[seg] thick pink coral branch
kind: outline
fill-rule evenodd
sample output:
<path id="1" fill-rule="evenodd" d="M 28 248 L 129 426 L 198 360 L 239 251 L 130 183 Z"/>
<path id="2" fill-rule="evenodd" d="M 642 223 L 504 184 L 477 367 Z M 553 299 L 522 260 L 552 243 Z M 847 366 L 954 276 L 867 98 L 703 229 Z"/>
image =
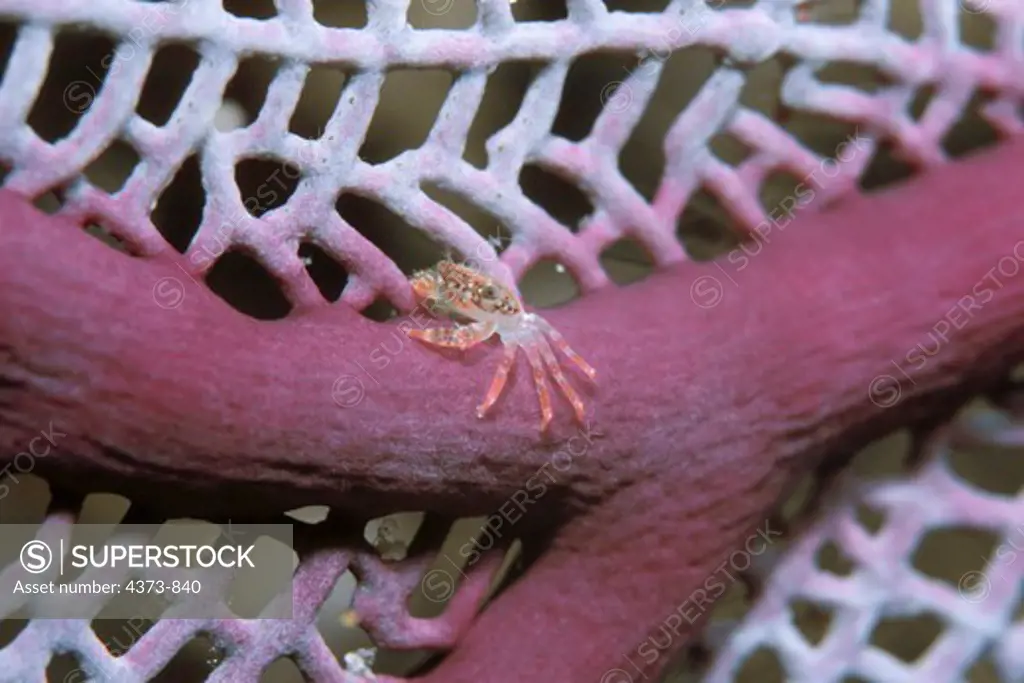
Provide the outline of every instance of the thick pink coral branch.
<path id="1" fill-rule="evenodd" d="M 490 681 L 550 680 L 574 683 L 627 683 L 652 680 L 709 614 L 712 603 L 781 535 L 765 514 L 796 477 L 833 450 L 848 452 L 899 424 L 933 418 L 998 380 L 1024 353 L 1024 211 L 1015 179 L 1024 163 L 1024 141 L 1018 141 L 876 197 L 854 200 L 834 213 L 811 217 L 769 237 L 771 243 L 710 266 L 685 266 L 675 280 L 675 301 L 683 300 L 692 281 L 699 301 L 717 305 L 690 313 L 666 306 L 662 348 L 641 325 L 629 328 L 627 352 L 615 371 L 638 378 L 617 391 L 617 410 L 635 415 L 635 423 L 616 427 L 632 434 L 635 445 L 619 491 L 562 529 L 552 548 L 480 618 L 456 651 L 425 680 L 449 683 L 475 682 L 475 663 L 487 661 Z M 611 313 L 636 305 L 627 290 L 612 294 Z M 588 469 L 602 459 L 604 445 L 572 463 Z"/>
<path id="2" fill-rule="evenodd" d="M 585 435 L 577 433 L 563 404 L 559 436 L 547 441 L 538 437 L 535 398 L 521 381 L 491 420 L 478 421 L 473 414 L 496 355 L 476 352 L 459 363 L 407 343 L 379 369 L 372 360 L 384 342 L 393 350 L 403 335 L 392 325 L 370 323 L 341 308 L 274 323 L 256 323 L 235 313 L 168 262 L 128 259 L 6 193 L 0 199 L 0 454 L 10 459 L 52 425 L 60 434 L 48 455 L 33 460 L 38 471 L 65 488 L 118 490 L 167 513 L 263 515 L 301 505 L 323 503 L 362 517 L 415 508 L 464 515 L 488 512 L 516 500 L 523 516 L 514 532 L 561 512 L 568 521 L 546 554 L 487 610 L 431 680 L 452 682 L 546 680 L 597 683 L 609 669 L 637 665 L 648 676 L 668 660 L 662 652 L 650 663 L 637 650 L 652 632 L 664 643 L 659 626 L 699 591 L 736 546 L 763 525 L 764 513 L 794 478 L 836 447 L 854 448 L 898 425 L 935 415 L 989 384 L 1020 358 L 1024 336 L 1024 210 L 1018 198 L 1024 141 L 1014 141 L 874 197 L 848 200 L 831 212 L 803 216 L 768 237 L 769 244 L 712 264 L 685 264 L 630 287 L 591 295 L 546 316 L 600 373 L 593 420 Z M 170 277 L 184 284 L 184 300 L 174 309 L 165 306 Z M 693 625 L 672 620 L 676 630 L 665 650 L 675 650 Z"/>

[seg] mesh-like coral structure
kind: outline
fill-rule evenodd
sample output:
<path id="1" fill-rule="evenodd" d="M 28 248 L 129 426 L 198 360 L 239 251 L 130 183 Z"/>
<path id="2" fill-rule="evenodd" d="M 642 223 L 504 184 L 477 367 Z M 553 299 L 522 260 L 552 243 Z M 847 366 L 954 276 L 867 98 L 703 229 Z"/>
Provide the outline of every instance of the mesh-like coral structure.
<path id="1" fill-rule="evenodd" d="M 763 586 L 763 595 L 718 650 L 716 661 L 703 680 L 719 683 L 732 680 L 755 652 L 770 653 L 776 660 L 759 659 L 764 669 L 779 671 L 778 678 L 791 681 L 898 680 L 971 680 L 1016 681 L 1024 679 L 1024 620 L 1024 578 L 1018 556 L 1024 545 L 1024 497 L 1017 491 L 993 491 L 992 482 L 983 485 L 951 457 L 957 449 L 977 451 L 978 446 L 1019 452 L 1019 428 L 1013 407 L 1006 412 L 987 406 L 909 444 L 913 474 L 876 478 L 849 476 L 831 493 L 827 511 L 793 541 Z M 994 537 L 993 547 L 980 549 L 952 574 L 921 569 L 929 535 L 982 530 Z M 933 629 L 907 629 L 885 636 L 883 623 L 934 621 Z M 799 612 L 805 608 L 827 617 L 823 628 Z M 864 509 L 881 512 L 882 524 L 865 523 Z M 842 554 L 842 562 L 822 560 L 831 547 Z M 954 543 L 939 543 L 939 552 L 949 553 Z"/>
<path id="2" fill-rule="evenodd" d="M 259 680 L 263 671 L 281 657 L 291 658 L 312 681 L 364 681 L 350 665 L 343 669 L 317 629 L 315 617 L 344 571 L 352 570 L 363 584 L 352 605 L 359 611 L 360 625 L 386 647 L 449 647 L 454 636 L 471 620 L 496 566 L 491 558 L 472 571 L 449 604 L 443 626 L 426 619 L 417 620 L 404 614 L 403 600 L 417 588 L 432 557 L 425 555 L 397 563 L 383 563 L 371 550 L 356 552 L 300 532 L 294 543 L 300 554 L 300 564 L 294 578 L 292 618 L 252 620 L 236 618 L 189 619 L 177 615 L 188 614 L 188 599 L 168 609 L 157 623 L 144 632 L 134 624 L 128 638 L 131 646 L 123 656 L 115 657 L 90 625 L 90 619 L 58 619 L 32 620 L 0 654 L 3 681 L 26 681 L 43 679 L 52 655 L 72 654 L 78 666 L 64 675 L 64 681 L 146 681 L 159 674 L 185 645 L 202 635 L 211 639 L 218 653 L 217 666 L 207 681 Z M 25 596 L 11 590 L 16 582 L 38 580 L 15 562 L 6 567 L 0 581 L 5 590 L 2 611 L 8 617 L 25 603 Z M 35 537 L 54 546 L 62 540 L 68 544 L 74 517 L 72 513 L 58 512 L 50 514 Z M 108 596 L 98 594 L 95 599 L 79 601 L 76 608 L 98 614 Z M 93 571 L 79 581 L 114 581 L 120 578 L 108 573 Z M 225 591 L 226 583 L 207 581 L 205 590 L 214 596 Z M 387 637 L 398 628 L 410 643 Z M 232 614 L 221 597 L 216 611 Z M 203 601 L 214 599 L 204 592 Z"/>
<path id="3" fill-rule="evenodd" d="M 191 277 L 202 277 L 228 249 L 244 249 L 272 274 L 297 310 L 327 305 L 297 252 L 299 242 L 313 241 L 350 273 L 342 301 L 360 311 L 382 296 L 401 310 L 412 305 L 405 272 L 335 211 L 335 199 L 344 191 L 384 204 L 410 225 L 513 282 L 542 258 L 560 261 L 588 293 L 609 283 L 599 254 L 624 236 L 636 240 L 660 267 L 686 259 L 676 226 L 691 197 L 702 189 L 718 198 L 741 231 L 749 235 L 767 225 L 759 193 L 768 174 L 781 171 L 814 180 L 824 201 L 855 191 L 883 139 L 910 164 L 926 168 L 947 160 L 941 143 L 979 91 L 988 98 L 980 114 L 1006 136 L 1023 130 L 1019 107 L 1024 94 L 1024 6 L 1013 0 L 920 0 L 923 32 L 911 41 L 890 30 L 891 0 L 866 0 L 848 20 L 836 21 L 792 0 L 760 0 L 745 8 L 694 0 L 673 0 L 660 12 L 610 11 L 601 0 L 566 0 L 566 18 L 548 22 L 516 22 L 509 0 L 476 0 L 476 24 L 465 30 L 414 30 L 407 24 L 410 0 L 368 0 L 365 28 L 334 28 L 317 24 L 310 0 L 276 0 L 276 16 L 260 20 L 235 17 L 216 0 L 165 2 L 33 0 L 0 0 L 0 17 L 18 22 L 18 36 L 0 87 L 0 159 L 10 170 L 3 187 L 34 199 L 60 188 L 63 216 L 80 223 L 99 223 L 136 256 L 154 257 L 174 251 L 151 219 L 153 207 L 188 155 L 199 154 L 205 201 L 201 224 L 179 263 Z M 1020 566 L 1010 566 L 984 602 L 973 587 L 963 597 L 907 573 L 904 559 L 925 528 L 955 522 L 1004 530 L 1021 512 L 1021 504 L 979 495 L 953 481 L 938 458 L 914 478 L 866 489 L 864 499 L 888 505 L 898 523 L 873 540 L 851 527 L 843 504 L 809 531 L 779 566 L 763 599 L 724 644 L 707 680 L 727 681 L 750 652 L 767 642 L 778 650 L 790 680 L 830 681 L 852 672 L 872 680 L 957 680 L 967 663 L 991 645 L 1004 680 L 1024 680 L 1022 627 L 1007 627 L 1020 591 Z M 364 587 L 384 592 L 394 607 L 356 598 L 363 624 L 384 648 L 452 646 L 488 586 L 484 578 L 461 585 L 443 626 L 405 615 L 401 599 L 418 584 L 424 564 L 419 558 L 400 570 L 320 540 L 296 573 L 296 616 L 292 622 L 162 621 L 122 657 L 113 658 L 84 621 L 35 621 L 0 653 L 3 680 L 39 680 L 51 654 L 70 652 L 78 658 L 83 673 L 99 681 L 149 680 L 195 633 L 210 632 L 227 655 L 208 680 L 253 680 L 276 657 L 290 655 L 312 681 L 351 680 L 318 635 L 312 619 L 341 573 L 351 565 Z M 668 129 L 663 142 L 665 165 L 651 202 L 620 171 L 620 155 L 660 83 L 667 56 L 692 46 L 709 47 L 716 55 L 715 71 Z M 425 143 L 379 165 L 358 157 L 389 69 L 439 67 L 457 75 Z M 64 92 L 65 104 L 82 115 L 65 138 L 47 143 L 25 122 L 43 83 L 57 30 L 84 28 L 109 34 L 119 41 L 103 83 L 72 83 Z M 781 55 L 794 62 L 780 85 L 784 107 L 856 124 L 855 154 L 819 154 L 795 138 L 781 123 L 743 102 L 744 88 L 753 66 Z M 575 142 L 552 133 L 568 71 L 576 59 L 601 50 L 636 54 L 636 67 L 603 89 L 604 107 L 586 137 Z M 543 63 L 511 122 L 489 139 L 484 169 L 464 161 L 465 142 L 494 67 L 515 59 Z M 862 645 L 878 613 L 911 613 L 928 609 L 941 615 L 951 628 L 925 662 L 912 670 Z M 135 112 L 157 48 L 169 42 L 187 42 L 200 53 L 200 63 L 168 123 L 158 127 Z M 282 60 L 257 119 L 241 129 L 219 131 L 214 121 L 242 55 L 265 54 Z M 323 132 L 312 141 L 288 132 L 288 124 L 312 65 L 329 65 L 354 72 Z M 248 158 L 271 158 L 302 176 L 287 203 L 255 218 L 233 180 L 235 166 Z M 579 226 L 563 225 L 525 195 L 518 180 L 526 164 L 540 166 L 582 190 L 595 209 Z M 825 644 L 812 649 L 788 626 L 788 604 L 797 597 L 838 605 L 839 619 Z M 141 160 L 120 190 L 110 195 L 83 178 L 83 169 L 119 139 L 133 148 Z M 427 182 L 455 194 L 493 215 L 514 237 L 501 255 L 472 225 L 422 191 Z M 867 568 L 844 582 L 815 571 L 813 552 L 829 533 Z M 887 83 L 874 92 L 823 79 L 823 69 L 838 62 L 871 69 Z M 964 15 L 991 18 L 996 28 L 992 49 L 978 51 L 958 36 Z M 710 142 L 726 132 L 752 151 L 736 167 L 715 156 Z M 911 116 L 909 106 L 926 86 L 935 90 L 921 116 Z M 52 516 L 41 533 L 60 533 L 68 519 Z M 434 12 L 452 6 L 429 0 Z"/>
<path id="4" fill-rule="evenodd" d="M 361 29 L 332 29 L 315 23 L 310 1 L 281 2 L 277 18 L 248 21 L 225 12 L 217 2 L 194 0 L 186 3 L 2 3 L 2 13 L 24 19 L 0 95 L 0 154 L 13 169 L 4 186 L 33 197 L 70 182 L 62 213 L 74 218 L 98 220 L 137 253 L 150 256 L 169 249 L 148 216 L 161 191 L 190 152 L 199 151 L 207 200 L 201 225 L 185 256 L 193 275 L 203 274 L 228 247 L 245 247 L 275 276 L 294 305 L 311 306 L 323 303 L 295 250 L 299 240 L 309 237 L 350 270 L 344 301 L 360 309 L 383 293 L 400 306 L 410 304 L 404 274 L 336 214 L 332 203 L 345 190 L 380 202 L 444 244 L 485 261 L 495 261 L 494 247 L 462 220 L 420 190 L 429 181 L 491 212 L 514 236 L 501 258 L 515 278 L 542 257 L 558 258 L 579 281 L 584 292 L 608 283 L 597 255 L 622 236 L 632 236 L 662 265 L 685 258 L 674 229 L 688 198 L 702 186 L 721 198 L 742 228 L 753 231 L 765 217 L 756 192 L 768 170 L 785 170 L 803 178 L 820 169 L 823 159 L 794 140 L 780 125 L 739 102 L 747 67 L 784 52 L 800 60 L 781 84 L 785 106 L 861 123 L 864 139 L 892 138 L 905 158 L 924 166 L 944 159 L 940 143 L 977 89 L 999 94 L 983 111 L 992 124 L 1009 134 L 1022 128 L 1015 102 L 1023 89 L 1015 28 L 1022 10 L 1016 3 L 998 3 L 989 8 L 1002 23 L 994 50 L 983 54 L 956 41 L 959 14 L 982 6 L 924 2 L 925 34 L 913 44 L 886 30 L 890 2 L 866 3 L 855 23 L 842 27 L 799 23 L 793 3 L 760 3 L 753 8 L 715 10 L 700 2 L 674 2 L 660 14 L 609 13 L 600 0 L 569 1 L 567 20 L 517 25 L 507 0 L 481 0 L 472 31 L 413 31 L 407 26 L 408 1 L 369 2 L 368 25 Z M 617 170 L 619 154 L 657 86 L 665 55 L 694 44 L 720 49 L 723 62 L 665 135 L 665 173 L 650 205 Z M 372 166 L 357 158 L 387 69 L 432 66 L 459 72 L 426 143 L 383 164 Z M 65 93 L 70 106 L 87 109 L 72 134 L 49 145 L 24 122 L 46 74 L 46 59 L 57 26 L 74 22 L 122 37 L 103 87 L 83 83 Z M 600 49 L 636 52 L 642 59 L 624 81 L 609 83 L 606 105 L 586 139 L 575 143 L 550 134 L 567 72 L 575 57 Z M 464 140 L 482 98 L 490 69 L 510 59 L 545 61 L 512 122 L 488 141 L 488 167 L 478 169 L 462 160 Z M 194 42 L 203 56 L 178 109 L 166 125 L 158 128 L 134 112 L 155 48 L 169 40 Z M 286 62 L 271 83 L 260 117 L 246 128 L 222 133 L 213 126 L 223 92 L 243 53 L 274 54 Z M 319 140 L 306 140 L 286 131 L 311 64 L 328 63 L 356 71 Z M 237 161 L 251 157 L 270 157 L 294 165 L 303 176 L 286 206 L 252 219 L 232 178 Z M 529 161 L 582 188 L 597 208 L 575 234 L 528 200 L 517 184 L 521 168 Z M 142 161 L 113 197 L 78 178 L 85 166 L 119 137 L 134 148 Z M 815 71 L 839 60 L 873 67 L 897 84 L 876 95 L 816 79 Z M 850 191 L 873 156 L 868 152 L 841 166 L 831 178 L 819 173 L 825 195 Z M 738 167 L 732 168 L 709 152 L 708 142 L 725 130 L 755 152 Z M 936 94 L 919 122 L 905 111 L 918 90 L 932 83 Z"/>

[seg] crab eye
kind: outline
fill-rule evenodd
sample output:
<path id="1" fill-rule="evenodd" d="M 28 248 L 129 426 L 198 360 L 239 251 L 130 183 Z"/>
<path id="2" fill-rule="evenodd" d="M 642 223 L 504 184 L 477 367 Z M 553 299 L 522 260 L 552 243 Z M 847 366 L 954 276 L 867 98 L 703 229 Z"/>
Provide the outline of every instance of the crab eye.
<path id="1" fill-rule="evenodd" d="M 491 299 L 497 297 L 497 288 L 492 285 L 486 285 L 480 288 L 480 295 L 485 298 Z"/>

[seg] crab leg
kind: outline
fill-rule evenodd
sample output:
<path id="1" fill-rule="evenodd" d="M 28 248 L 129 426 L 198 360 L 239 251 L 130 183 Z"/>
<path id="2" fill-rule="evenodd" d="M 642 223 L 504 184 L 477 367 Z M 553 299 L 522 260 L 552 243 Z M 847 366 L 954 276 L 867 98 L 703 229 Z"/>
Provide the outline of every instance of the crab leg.
<path id="1" fill-rule="evenodd" d="M 541 432 L 545 431 L 553 416 L 553 412 L 548 384 L 546 380 L 544 363 L 535 345 L 532 342 L 523 346 L 525 352 L 532 369 L 542 415 L 541 426 Z"/>
<path id="2" fill-rule="evenodd" d="M 407 332 L 409 336 L 437 346 L 446 348 L 467 349 L 488 338 L 494 331 L 493 324 L 485 322 L 478 322 L 467 325 L 457 325 L 453 327 L 431 328 L 423 330 L 414 329 Z"/>
<path id="3" fill-rule="evenodd" d="M 540 338 L 537 345 L 541 355 L 547 366 L 556 384 L 572 405 L 578 422 L 582 424 L 585 420 L 585 410 L 582 400 L 566 379 L 551 348 L 546 339 Z"/>
<path id="4" fill-rule="evenodd" d="M 596 370 L 592 367 L 568 345 L 563 336 L 552 326 L 544 319 L 537 315 L 537 320 L 542 329 L 551 339 L 554 345 L 565 355 L 571 360 L 593 381 L 596 377 Z"/>
<path id="5" fill-rule="evenodd" d="M 504 389 L 509 372 L 514 362 L 518 346 L 513 343 L 508 343 L 504 348 L 504 355 L 497 369 L 491 384 L 483 402 L 477 409 L 477 414 L 478 418 L 483 418 L 488 410 L 492 407 L 497 400 Z"/>

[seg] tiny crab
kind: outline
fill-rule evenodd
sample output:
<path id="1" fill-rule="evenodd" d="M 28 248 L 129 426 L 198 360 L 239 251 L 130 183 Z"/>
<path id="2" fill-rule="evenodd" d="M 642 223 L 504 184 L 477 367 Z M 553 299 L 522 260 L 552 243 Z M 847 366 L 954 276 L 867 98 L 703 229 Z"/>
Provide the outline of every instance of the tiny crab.
<path id="1" fill-rule="evenodd" d="M 593 381 L 597 372 L 568 345 L 560 333 L 539 315 L 526 311 L 517 293 L 494 279 L 470 267 L 444 259 L 435 268 L 414 273 L 411 282 L 415 295 L 422 301 L 431 303 L 432 312 L 473 321 L 450 327 L 407 331 L 409 336 L 439 347 L 467 349 L 497 334 L 504 345 L 504 355 L 483 401 L 477 409 L 477 417 L 483 418 L 502 393 L 519 348 L 523 349 L 532 369 L 541 410 L 541 432 L 545 431 L 554 415 L 546 376 L 549 372 L 555 383 L 572 405 L 578 422 L 583 423 L 585 411 L 583 401 L 567 380 L 552 349 L 552 344 L 571 360 Z"/>

